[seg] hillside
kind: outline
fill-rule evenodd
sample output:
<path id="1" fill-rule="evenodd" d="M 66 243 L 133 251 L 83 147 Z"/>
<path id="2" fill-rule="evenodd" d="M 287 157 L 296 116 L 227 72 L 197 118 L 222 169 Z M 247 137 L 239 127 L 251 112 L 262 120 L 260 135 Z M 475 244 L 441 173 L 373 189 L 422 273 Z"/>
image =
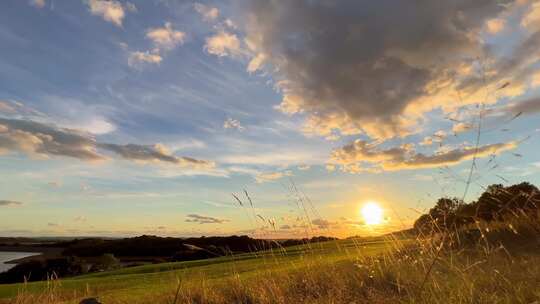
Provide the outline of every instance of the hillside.
<path id="1" fill-rule="evenodd" d="M 297 303 L 446 303 L 450 302 L 475 303 L 532 303 L 540 299 L 540 246 L 538 223 L 520 221 L 513 224 L 511 230 L 507 226 L 484 223 L 481 228 L 483 242 L 462 243 L 459 248 L 442 246 L 443 242 L 433 239 L 396 238 L 396 234 L 364 242 L 358 238 L 284 248 L 257 253 L 235 255 L 204 260 L 150 265 L 91 274 L 59 281 L 6 285 L 0 285 L 0 303 L 44 303 L 48 304 L 75 303 L 86 297 L 98 297 L 102 303 Z M 467 229 L 461 235 L 472 234 Z"/>

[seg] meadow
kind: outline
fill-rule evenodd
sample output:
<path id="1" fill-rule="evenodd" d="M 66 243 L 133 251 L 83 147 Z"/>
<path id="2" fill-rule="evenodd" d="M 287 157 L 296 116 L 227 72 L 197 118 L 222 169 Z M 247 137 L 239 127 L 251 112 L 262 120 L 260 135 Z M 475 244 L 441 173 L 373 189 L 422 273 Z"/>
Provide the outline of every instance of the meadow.
<path id="1" fill-rule="evenodd" d="M 398 233 L 368 240 L 355 238 L 292 247 L 204 260 L 148 265 L 92 274 L 66 279 L 22 284 L 0 285 L 0 303 L 42 303 L 46 304 L 77 303 L 83 298 L 96 297 L 102 303 L 164 303 L 390 303 L 538 303 L 540 299 L 540 274 L 539 225 L 536 219 L 517 219 L 506 223 L 478 223 L 457 233 L 447 233 L 424 237 Z"/>

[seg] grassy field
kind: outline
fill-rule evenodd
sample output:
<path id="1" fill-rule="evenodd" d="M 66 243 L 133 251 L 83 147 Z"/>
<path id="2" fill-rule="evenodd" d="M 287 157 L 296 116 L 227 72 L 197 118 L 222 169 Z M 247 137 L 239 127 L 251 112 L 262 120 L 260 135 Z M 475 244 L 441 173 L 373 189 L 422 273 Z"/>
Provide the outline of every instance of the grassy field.
<path id="1" fill-rule="evenodd" d="M 82 297 L 98 297 L 103 304 L 137 303 L 351 303 L 539 303 L 540 299 L 540 255 L 537 230 L 517 231 L 500 226 L 497 230 L 486 230 L 482 238 L 457 247 L 448 245 L 448 240 L 433 238 L 427 240 L 384 238 L 374 241 L 343 240 L 299 246 L 278 250 L 197 261 L 149 265 L 93 274 L 62 280 L 24 284 L 0 285 L 0 303 L 55 303 L 77 303 Z M 500 240 L 510 240 L 505 246 Z"/>

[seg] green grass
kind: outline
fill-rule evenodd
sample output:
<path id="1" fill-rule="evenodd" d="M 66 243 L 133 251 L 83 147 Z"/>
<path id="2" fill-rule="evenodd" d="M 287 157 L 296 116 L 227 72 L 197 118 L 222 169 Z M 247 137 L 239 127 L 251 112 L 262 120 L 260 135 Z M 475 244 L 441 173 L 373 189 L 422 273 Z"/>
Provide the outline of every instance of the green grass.
<path id="1" fill-rule="evenodd" d="M 338 261 L 352 256 L 379 254 L 388 249 L 389 243 L 382 241 L 359 244 L 351 240 L 342 240 L 329 242 L 296 246 L 255 253 L 241 254 L 233 256 L 194 261 L 154 264 L 121 269 L 112 271 L 96 273 L 60 280 L 55 288 L 65 293 L 85 294 L 88 289 L 97 293 L 105 293 L 111 296 L 125 297 L 125 294 L 132 294 L 138 290 L 146 292 L 150 290 L 159 292 L 166 286 L 180 278 L 203 277 L 207 280 L 217 280 L 229 277 L 234 274 L 245 276 L 255 275 L 262 269 L 282 269 L 301 268 L 304 263 L 323 258 L 327 261 Z M 29 293 L 39 293 L 50 288 L 50 284 L 46 282 L 32 282 L 25 284 L 16 284 L 0 285 L 0 299 L 13 298 L 22 292 Z"/>

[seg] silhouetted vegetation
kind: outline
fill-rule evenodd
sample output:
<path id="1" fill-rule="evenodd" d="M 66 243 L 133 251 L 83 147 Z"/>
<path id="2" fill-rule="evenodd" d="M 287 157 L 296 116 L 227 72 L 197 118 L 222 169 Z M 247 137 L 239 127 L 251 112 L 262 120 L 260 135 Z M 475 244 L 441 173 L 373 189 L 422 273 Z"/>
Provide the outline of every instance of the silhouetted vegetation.
<path id="1" fill-rule="evenodd" d="M 418 231 L 424 233 L 428 233 L 454 230 L 463 226 L 474 223 L 478 221 L 495 222 L 503 222 L 509 218 L 522 216 L 531 217 L 537 217 L 540 205 L 540 190 L 535 186 L 526 182 L 506 187 L 500 184 L 496 184 L 488 186 L 485 191 L 477 200 L 470 203 L 466 203 L 462 200 L 458 198 L 440 198 L 434 207 L 430 209 L 428 213 L 421 216 L 415 221 L 414 228 Z"/>
<path id="2" fill-rule="evenodd" d="M 138 237 L 119 239 L 105 239 L 97 238 L 77 239 L 52 243 L 49 241 L 45 242 L 49 247 L 64 248 L 60 255 L 40 257 L 23 262 L 4 273 L 0 273 L 0 283 L 9 283 L 45 280 L 52 277 L 64 277 L 114 269 L 120 267 L 136 266 L 145 263 L 155 263 L 198 260 L 241 253 L 253 252 L 303 244 L 328 241 L 337 239 L 330 237 L 314 237 L 309 239 L 268 240 L 251 238 L 247 236 L 241 236 L 184 238 L 164 237 L 144 235 Z M 31 242 L 37 244 L 35 240 L 23 240 L 27 243 Z M 15 241 L 6 239 L 6 244 L 10 241 Z"/>

